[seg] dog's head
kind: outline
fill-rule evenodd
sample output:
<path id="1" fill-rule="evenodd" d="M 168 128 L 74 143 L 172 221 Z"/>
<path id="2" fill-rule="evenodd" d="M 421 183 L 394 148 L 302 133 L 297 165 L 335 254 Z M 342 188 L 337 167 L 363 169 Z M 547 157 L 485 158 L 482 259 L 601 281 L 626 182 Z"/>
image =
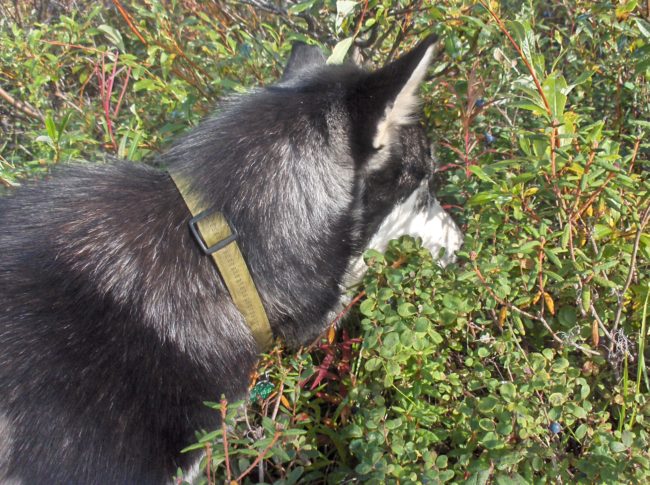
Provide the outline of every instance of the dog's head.
<path id="1" fill-rule="evenodd" d="M 462 234 L 457 226 L 436 200 L 431 190 L 434 167 L 430 144 L 425 129 L 418 123 L 419 101 L 418 91 L 433 57 L 435 37 L 431 36 L 402 57 L 378 70 L 369 73 L 350 66 L 326 66 L 325 58 L 319 48 L 302 44 L 295 44 L 281 82 L 280 86 L 317 86 L 321 79 L 329 86 L 329 71 L 342 80 L 345 111 L 349 114 L 352 133 L 349 141 L 355 165 L 361 203 L 358 216 L 361 247 L 384 250 L 389 241 L 403 234 L 409 234 L 422 238 L 423 243 L 443 265 L 453 261 L 455 252 L 462 244 Z M 347 281 L 352 283 L 359 279 L 365 268 L 360 258 L 351 265 Z"/>

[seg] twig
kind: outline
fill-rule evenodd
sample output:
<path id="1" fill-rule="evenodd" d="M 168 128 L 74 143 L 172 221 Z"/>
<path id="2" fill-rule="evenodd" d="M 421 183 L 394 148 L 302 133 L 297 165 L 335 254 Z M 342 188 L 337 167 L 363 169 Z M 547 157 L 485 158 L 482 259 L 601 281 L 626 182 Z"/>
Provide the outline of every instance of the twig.
<path id="1" fill-rule="evenodd" d="M 78 49 L 94 53 L 98 53 L 101 54 L 106 52 L 92 47 L 90 47 L 77 44 L 73 44 L 59 41 L 44 40 L 40 40 L 40 42 L 56 46 Z"/>
<path id="2" fill-rule="evenodd" d="M 135 26 L 130 15 L 126 10 L 121 4 L 119 0 L 112 0 L 113 3 L 127 23 L 127 24 L 131 30 L 146 47 L 148 44 L 144 37 L 141 34 Z"/>
<path id="3" fill-rule="evenodd" d="M 225 461 L 226 467 L 227 479 L 227 483 L 231 483 L 232 475 L 229 459 L 229 453 L 227 437 L 227 427 L 226 422 L 227 408 L 227 404 L 228 404 L 226 399 L 222 399 L 220 402 L 221 407 L 220 410 L 221 414 L 222 436 L 224 448 Z"/>
<path id="4" fill-rule="evenodd" d="M 328 332 L 330 328 L 338 323 L 342 317 L 346 315 L 354 305 L 358 303 L 366 294 L 365 289 L 355 296 L 355 297 L 329 324 L 326 331 L 318 336 L 306 349 L 307 352 L 311 351 L 315 347 L 318 345 L 325 334 L 325 332 Z"/>
<path id="5" fill-rule="evenodd" d="M 283 395 L 284 385 L 284 381 L 281 381 L 278 392 L 278 397 L 276 402 L 274 408 L 271 418 L 274 422 L 276 419 L 280 404 Z"/>
<path id="6" fill-rule="evenodd" d="M 262 453 L 258 455 L 254 461 L 237 479 L 238 483 L 240 481 L 254 469 L 258 464 L 266 455 L 268 452 L 275 444 L 282 434 L 281 430 L 276 430 L 273 438 L 269 445 L 264 449 Z M 228 478 L 228 482 L 230 482 L 230 478 Z"/>
<path id="7" fill-rule="evenodd" d="M 528 318 L 541 322 L 556 342 L 564 346 L 565 342 L 554 332 L 544 317 L 540 314 L 534 315 L 521 309 L 510 302 L 504 300 L 497 296 L 495 292 L 490 287 L 477 266 L 474 266 L 474 270 L 485 288 L 488 292 L 499 304 L 507 306 L 510 309 Z M 578 349 L 584 353 L 590 355 L 599 355 L 599 353 L 576 344 L 572 344 Z"/>
<path id="8" fill-rule="evenodd" d="M 591 301 L 590 304 L 590 310 L 591 314 L 598 323 L 598 324 L 602 331 L 603 331 L 610 341 L 613 341 L 613 337 L 612 333 L 608 330 L 604 324 L 604 323 L 598 314 L 595 308 L 593 301 Z"/>
<path id="9" fill-rule="evenodd" d="M 212 454 L 211 445 L 208 441 L 205 445 L 206 447 L 206 474 L 208 481 L 208 485 L 211 485 L 212 481 L 212 474 L 210 468 L 211 463 L 212 459 Z"/>
<path id="10" fill-rule="evenodd" d="M 650 220 L 650 203 L 645 209 L 642 214 L 635 239 L 631 256 L 630 265 L 626 281 L 623 288 L 619 293 L 618 300 L 619 298 L 616 314 L 612 328 L 611 334 L 615 335 L 621 320 L 624 303 L 624 296 L 631 284 L 635 272 L 636 262 L 641 236 L 646 226 Z M 610 353 L 612 352 L 615 344 L 613 338 L 610 342 L 609 349 Z"/>
<path id="11" fill-rule="evenodd" d="M 598 143 L 596 140 L 592 145 L 588 160 L 586 164 L 583 172 L 576 186 L 573 196 L 574 196 L 574 200 L 570 216 L 572 216 L 575 212 L 578 207 L 582 193 L 582 189 L 581 188 L 583 179 L 587 176 L 594 161 L 596 153 L 598 147 Z M 571 218 L 569 222 L 571 224 Z"/>
<path id="12" fill-rule="evenodd" d="M 573 213 L 569 220 L 572 223 L 582 215 L 594 201 L 604 190 L 611 180 L 616 176 L 616 172 L 611 172 L 601 186 L 591 195 L 587 201 L 579 211 Z"/>
<path id="13" fill-rule="evenodd" d="M 15 99 L 12 95 L 0 87 L 0 97 L 2 98 L 15 108 L 32 118 L 42 121 L 44 120 L 43 116 L 38 110 L 34 108 L 26 102 Z"/>
<path id="14" fill-rule="evenodd" d="M 506 35 L 510 42 L 518 53 L 520 57 L 525 64 L 532 77 L 533 80 L 543 102 L 546 110 L 549 116 L 552 116 L 552 112 L 548 101 L 544 93 L 540 82 L 532 66 L 517 43 L 508 31 L 500 17 L 488 6 L 484 0 L 479 0 L 483 7 L 487 10 L 497 23 L 502 32 Z"/>
<path id="15" fill-rule="evenodd" d="M 123 83 L 123 84 L 118 100 L 117 104 L 114 109 L 113 112 L 113 117 L 116 118 L 118 117 L 120 109 L 127 87 L 129 83 L 131 71 L 131 67 L 129 67 L 126 74 L 126 78 Z"/>

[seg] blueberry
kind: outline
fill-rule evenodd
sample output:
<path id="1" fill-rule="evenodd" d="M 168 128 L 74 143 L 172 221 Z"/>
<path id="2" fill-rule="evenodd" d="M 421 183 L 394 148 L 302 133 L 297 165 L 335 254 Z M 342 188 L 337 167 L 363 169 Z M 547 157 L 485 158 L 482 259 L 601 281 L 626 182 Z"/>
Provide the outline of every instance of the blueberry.
<path id="1" fill-rule="evenodd" d="M 482 108 L 484 105 L 485 107 L 486 101 L 482 98 L 478 98 L 480 99 L 476 100 L 475 105 L 478 108 Z"/>
<path id="2" fill-rule="evenodd" d="M 550 431 L 554 434 L 558 434 L 561 432 L 562 428 L 559 422 L 552 422 L 549 427 Z"/>
<path id="3" fill-rule="evenodd" d="M 485 136 L 485 140 L 487 144 L 490 144 L 494 142 L 495 140 L 495 138 L 491 133 L 487 132 L 486 132 L 484 136 Z"/>

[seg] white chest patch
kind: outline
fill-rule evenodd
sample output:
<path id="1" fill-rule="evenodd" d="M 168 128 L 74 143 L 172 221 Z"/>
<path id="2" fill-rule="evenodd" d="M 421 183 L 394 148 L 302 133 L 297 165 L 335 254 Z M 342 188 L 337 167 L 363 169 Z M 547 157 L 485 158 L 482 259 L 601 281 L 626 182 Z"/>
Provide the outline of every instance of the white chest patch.
<path id="1" fill-rule="evenodd" d="M 444 266 L 455 260 L 455 251 L 459 249 L 462 243 L 463 237 L 462 233 L 449 214 L 444 210 L 436 199 L 428 195 L 428 188 L 425 181 L 421 186 L 416 190 L 403 202 L 395 207 L 387 216 L 371 239 L 367 249 L 385 250 L 389 241 L 405 234 L 421 238 L 423 245 L 430 250 L 433 256 L 436 258 L 441 248 L 445 248 L 445 255 L 439 259 L 439 263 Z M 350 265 L 345 282 L 346 287 L 358 283 L 365 272 L 366 266 L 361 256 Z M 426 201 L 423 205 L 422 200 Z"/>

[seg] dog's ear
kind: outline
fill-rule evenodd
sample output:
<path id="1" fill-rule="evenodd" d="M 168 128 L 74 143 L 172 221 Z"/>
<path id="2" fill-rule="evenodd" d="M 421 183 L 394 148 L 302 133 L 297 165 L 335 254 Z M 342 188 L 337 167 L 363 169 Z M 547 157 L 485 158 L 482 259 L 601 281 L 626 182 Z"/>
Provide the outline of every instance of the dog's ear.
<path id="1" fill-rule="evenodd" d="M 281 81 L 286 81 L 295 77 L 300 72 L 311 68 L 325 65 L 326 61 L 325 56 L 320 48 L 316 46 L 306 44 L 302 42 L 294 42 L 290 56 L 281 79 Z"/>
<path id="2" fill-rule="evenodd" d="M 396 141 L 399 126 L 412 123 L 419 102 L 418 89 L 425 76 L 433 55 L 434 43 L 438 38 L 433 34 L 423 41 L 412 50 L 396 60 L 380 69 L 371 73 L 362 79 L 351 94 L 350 102 L 355 106 L 354 110 L 359 118 L 357 121 L 364 127 L 362 135 L 362 143 L 377 151 Z"/>

